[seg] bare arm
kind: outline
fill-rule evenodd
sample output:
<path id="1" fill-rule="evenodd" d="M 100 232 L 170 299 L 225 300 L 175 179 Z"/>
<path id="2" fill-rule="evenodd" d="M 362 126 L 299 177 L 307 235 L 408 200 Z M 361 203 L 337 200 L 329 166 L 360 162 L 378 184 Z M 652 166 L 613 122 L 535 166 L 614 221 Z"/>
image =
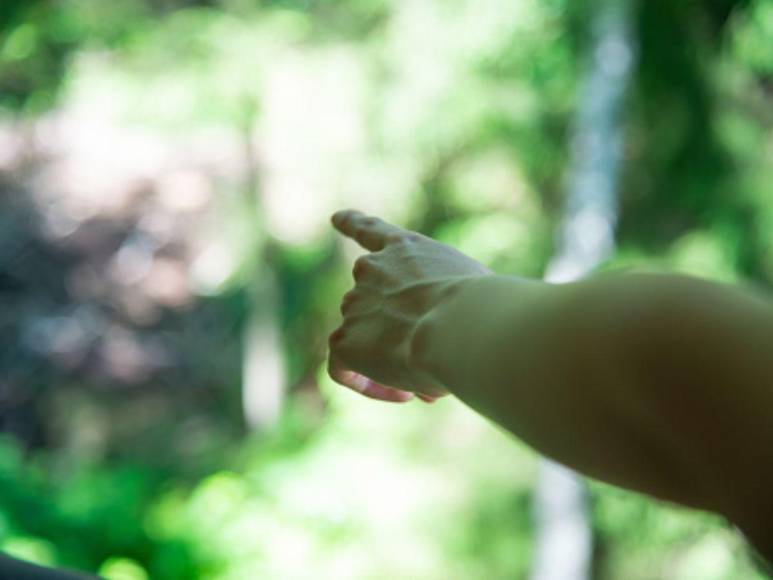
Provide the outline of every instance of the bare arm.
<path id="1" fill-rule="evenodd" d="M 355 287 L 343 302 L 344 323 L 331 337 L 331 376 L 343 384 L 382 400 L 405 401 L 414 393 L 427 398 L 452 393 L 547 456 L 600 480 L 689 506 L 719 512 L 741 527 L 769 560 L 773 554 L 773 445 L 773 304 L 767 299 L 743 290 L 682 276 L 650 274 L 610 275 L 563 286 L 494 275 L 475 262 L 442 244 L 355 212 L 345 212 L 334 219 L 335 226 L 373 252 L 355 265 Z"/>
<path id="2" fill-rule="evenodd" d="M 627 273 L 557 287 L 498 276 L 467 281 L 454 297 L 438 305 L 421 321 L 414 339 L 415 360 L 461 399 L 547 455 L 582 472 L 602 480 L 685 505 L 721 512 L 759 541 L 773 528 L 773 427 L 773 307 L 768 301 L 744 291 L 682 276 Z"/>

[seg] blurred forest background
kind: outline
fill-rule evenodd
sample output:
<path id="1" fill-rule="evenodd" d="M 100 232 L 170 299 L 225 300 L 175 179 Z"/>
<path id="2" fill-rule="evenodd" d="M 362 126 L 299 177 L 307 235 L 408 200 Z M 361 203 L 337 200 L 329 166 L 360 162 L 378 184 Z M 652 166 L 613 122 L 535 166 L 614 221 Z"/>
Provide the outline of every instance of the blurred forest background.
<path id="1" fill-rule="evenodd" d="M 0 492 L 0 549 L 24 559 L 92 571 L 114 579 L 513 579 L 527 576 L 533 551 L 531 507 L 537 456 L 454 401 L 400 407 L 377 404 L 332 385 L 323 372 L 327 335 L 337 324 L 339 298 L 350 286 L 349 267 L 358 250 L 331 235 L 328 217 L 337 208 L 356 206 L 455 245 L 501 272 L 540 277 L 553 251 L 561 217 L 569 134 L 588 53 L 589 26 L 599 2 L 556 0 L 2 0 L 0 7 Z M 773 3 L 769 0 L 639 0 L 631 5 L 638 55 L 622 118 L 625 136 L 617 251 L 603 269 L 638 267 L 684 271 L 720 280 L 748 282 L 773 290 Z M 759 579 L 740 540 L 721 520 L 592 483 L 590 495 L 596 579 Z"/>

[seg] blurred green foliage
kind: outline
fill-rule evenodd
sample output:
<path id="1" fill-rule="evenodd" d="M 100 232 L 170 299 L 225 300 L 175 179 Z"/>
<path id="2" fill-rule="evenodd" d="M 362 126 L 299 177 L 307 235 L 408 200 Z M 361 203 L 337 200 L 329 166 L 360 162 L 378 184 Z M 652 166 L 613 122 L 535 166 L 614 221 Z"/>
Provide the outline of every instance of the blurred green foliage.
<path id="1" fill-rule="evenodd" d="M 308 199 L 292 207 L 300 221 L 325 222 L 313 212 L 360 200 L 503 271 L 538 277 L 549 258 L 558 221 L 571 120 L 587 56 L 589 26 L 597 2 L 555 0 L 299 1 L 181 0 L 3 2 L 0 8 L 0 107 L 11 122 L 30 122 L 78 103 L 97 109 L 106 102 L 120 124 L 183 140 L 204 128 L 241 134 L 248 149 L 254 129 L 286 143 L 325 204 Z M 0 441 L 0 548 L 29 560 L 97 571 L 109 578 L 357 578 L 523 578 L 533 549 L 529 501 L 535 465 L 533 454 L 459 406 L 383 408 L 333 387 L 322 375 L 325 333 L 334 325 L 337 301 L 347 285 L 348 249 L 342 250 L 318 224 L 297 237 L 265 208 L 239 196 L 243 183 L 222 180 L 218 214 L 234 266 L 205 292 L 233 319 L 248 315 L 247 289 L 260 259 L 270 262 L 279 282 L 283 357 L 291 387 L 284 413 L 274 429 L 249 436 L 219 427 L 212 417 L 234 418 L 221 399 L 202 396 L 195 410 L 205 429 L 179 430 L 180 417 L 144 420 L 142 405 L 129 420 L 143 425 L 107 441 L 104 453 L 89 456 L 76 444 L 52 439 L 32 450 L 9 438 Z M 634 4 L 639 60 L 625 115 L 627 133 L 618 251 L 603 268 L 645 267 L 684 271 L 723 280 L 773 284 L 773 106 L 773 6 L 768 0 L 702 1 L 641 0 Z M 740 541 L 716 518 L 675 509 L 596 484 L 591 489 L 597 578 L 755 578 Z M 194 373 L 226 390 L 240 378 L 206 374 L 204 360 Z M 53 424 L 91 420 L 69 408 L 49 416 Z M 359 124 L 341 145 L 336 134 L 355 107 Z M 111 408 L 107 424 L 123 410 L 103 396 L 89 409 Z M 270 189 L 259 170 L 251 182 L 257 191 Z"/>

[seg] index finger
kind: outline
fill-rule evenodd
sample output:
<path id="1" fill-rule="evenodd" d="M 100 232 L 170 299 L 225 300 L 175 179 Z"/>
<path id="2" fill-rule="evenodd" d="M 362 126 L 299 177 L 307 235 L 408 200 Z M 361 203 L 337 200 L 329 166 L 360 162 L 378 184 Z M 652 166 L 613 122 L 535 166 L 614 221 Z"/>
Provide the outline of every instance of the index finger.
<path id="1" fill-rule="evenodd" d="M 331 220 L 335 228 L 344 235 L 356 241 L 364 248 L 373 252 L 382 250 L 389 242 L 390 238 L 396 236 L 406 235 L 408 232 L 402 228 L 388 223 L 376 217 L 370 216 L 355 210 L 343 210 L 335 213 Z"/>

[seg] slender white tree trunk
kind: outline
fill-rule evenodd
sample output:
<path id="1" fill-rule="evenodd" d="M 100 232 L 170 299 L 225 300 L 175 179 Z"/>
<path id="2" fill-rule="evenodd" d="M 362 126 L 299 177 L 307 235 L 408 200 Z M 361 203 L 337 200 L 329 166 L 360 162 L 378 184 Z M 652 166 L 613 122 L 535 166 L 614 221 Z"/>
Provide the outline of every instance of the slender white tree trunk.
<path id="1" fill-rule="evenodd" d="M 274 272 L 269 264 L 265 264 L 250 287 L 250 311 L 243 338 L 242 401 L 245 421 L 250 430 L 263 430 L 272 427 L 277 421 L 282 410 L 285 394 L 285 376 L 282 352 L 279 312 L 280 299 Z"/>
<path id="2" fill-rule="evenodd" d="M 581 94 L 572 137 L 570 165 L 566 185 L 566 212 L 559 233 L 557 251 L 547 270 L 545 280 L 555 283 L 569 282 L 585 276 L 612 254 L 617 213 L 616 191 L 620 164 L 622 137 L 620 114 L 633 60 L 633 44 L 629 18 L 628 3 L 624 0 L 609 0 L 601 6 L 594 19 L 592 52 L 588 71 Z M 583 483 L 572 471 L 545 459 L 541 464 L 534 504 L 536 527 L 536 550 L 530 580 L 585 580 L 590 578 L 593 546 Z"/>
<path id="3" fill-rule="evenodd" d="M 286 378 L 284 365 L 280 314 L 281 298 L 276 269 L 270 249 L 272 241 L 266 230 L 264 209 L 262 200 L 258 158 L 254 142 L 254 129 L 258 105 L 256 98 L 246 96 L 243 127 L 244 163 L 245 170 L 243 187 L 246 207 L 252 214 L 255 229 L 259 230 L 254 241 L 258 258 L 252 268 L 247 289 L 249 309 L 243 335 L 242 376 L 242 404 L 245 423 L 250 430 L 257 431 L 267 430 L 274 426 L 280 417 L 286 394 Z"/>

